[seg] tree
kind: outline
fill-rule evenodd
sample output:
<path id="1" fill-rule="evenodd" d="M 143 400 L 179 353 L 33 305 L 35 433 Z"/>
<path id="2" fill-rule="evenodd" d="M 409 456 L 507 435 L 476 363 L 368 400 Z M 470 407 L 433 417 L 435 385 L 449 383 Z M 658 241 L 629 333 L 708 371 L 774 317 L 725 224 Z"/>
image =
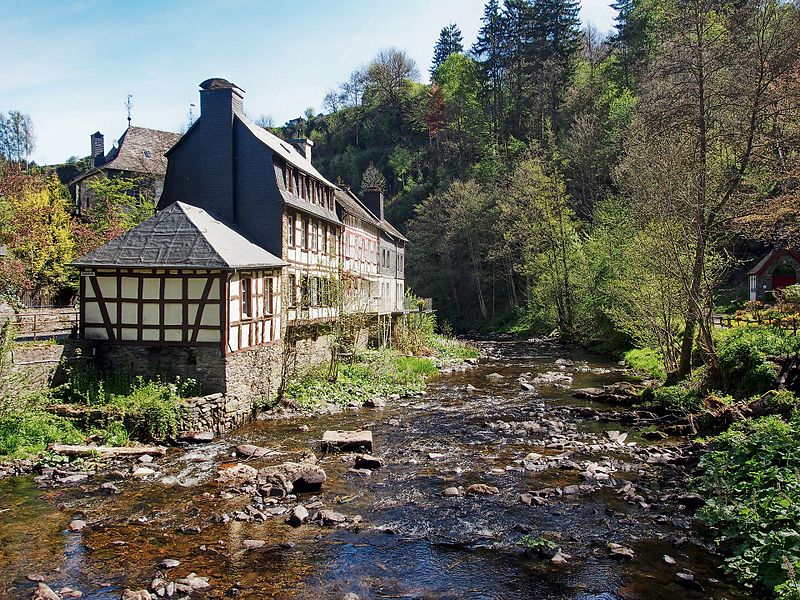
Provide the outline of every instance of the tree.
<path id="1" fill-rule="evenodd" d="M 386 180 L 383 174 L 375 166 L 371 161 L 362 176 L 361 185 L 361 191 L 374 190 L 384 192 L 386 188 Z"/>
<path id="2" fill-rule="evenodd" d="M 434 47 L 434 51 L 430 71 L 431 78 L 433 78 L 437 70 L 447 59 L 451 54 L 463 52 L 463 44 L 462 33 L 456 24 L 449 24 L 441 30 L 439 37 Z"/>
<path id="3" fill-rule="evenodd" d="M 501 124 L 504 110 L 503 103 L 503 78 L 505 67 L 504 45 L 505 45 L 503 17 L 498 0 L 489 0 L 485 6 L 482 20 L 483 24 L 479 31 L 477 39 L 472 48 L 472 52 L 480 66 L 483 77 L 484 87 L 483 95 L 490 108 L 492 127 L 492 139 L 498 146 L 502 137 Z"/>
<path id="4" fill-rule="evenodd" d="M 35 146 L 35 135 L 32 121 L 29 115 L 16 111 L 10 111 L 5 115 L 0 112 L 0 153 L 8 162 L 22 163 L 33 153 Z"/>
<path id="5" fill-rule="evenodd" d="M 415 62 L 410 58 L 406 52 L 395 48 L 390 48 L 379 52 L 367 69 L 368 87 L 372 92 L 377 103 L 398 108 L 409 91 L 410 82 L 418 80 L 419 72 Z"/>
<path id="6" fill-rule="evenodd" d="M 2 262 L 2 272 L 12 287 L 4 292 L 19 295 L 25 291 L 44 298 L 50 297 L 65 288 L 74 287 L 75 282 L 71 280 L 68 265 L 75 257 L 75 246 L 70 227 L 70 196 L 53 173 L 48 177 L 30 177 L 16 180 L 17 184 L 9 191 L 3 191 L 0 201 L 0 215 L 3 225 L 0 231 L 0 243 L 7 244 L 9 256 Z M 0 178 L 5 179 L 5 171 Z"/>
<path id="7" fill-rule="evenodd" d="M 516 267 L 525 275 L 537 279 L 536 285 L 529 288 L 529 309 L 543 313 L 553 310 L 555 323 L 561 335 L 568 338 L 574 335 L 580 252 L 577 223 L 569 204 L 564 181 L 552 162 L 547 160 L 533 149 L 516 167 L 506 189 L 499 202 L 502 217 L 501 226 L 505 237 L 519 252 L 521 260 Z"/>
<path id="8" fill-rule="evenodd" d="M 667 38 L 649 73 L 636 118 L 627 141 L 627 152 L 620 170 L 621 182 L 645 221 L 669 223 L 676 234 L 673 270 L 685 288 L 686 303 L 678 375 L 687 376 L 691 368 L 695 336 L 708 365 L 715 368 L 715 354 L 711 325 L 718 274 L 712 263 L 720 254 L 732 220 L 741 214 L 774 183 L 774 173 L 781 163 L 774 150 L 787 124 L 798 117 L 797 79 L 799 30 L 797 26 L 797 7 L 774 0 L 747 0 L 734 6 L 721 5 L 714 0 L 692 0 L 669 8 L 666 18 Z"/>

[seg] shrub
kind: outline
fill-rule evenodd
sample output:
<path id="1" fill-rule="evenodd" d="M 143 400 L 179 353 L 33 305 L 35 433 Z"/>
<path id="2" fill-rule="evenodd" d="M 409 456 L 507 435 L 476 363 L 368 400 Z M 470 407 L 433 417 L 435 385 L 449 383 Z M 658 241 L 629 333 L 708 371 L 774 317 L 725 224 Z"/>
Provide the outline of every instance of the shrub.
<path id="1" fill-rule="evenodd" d="M 69 420 L 39 410 L 34 412 L 11 414 L 0 417 L 0 455 L 11 458 L 28 456 L 42 452 L 50 443 L 68 443 L 75 444 L 83 442 L 84 437 Z"/>
<path id="2" fill-rule="evenodd" d="M 698 481 L 699 490 L 708 497 L 708 502 L 699 515 L 715 534 L 719 542 L 731 547 L 731 555 L 726 561 L 726 568 L 748 586 L 760 585 L 773 590 L 780 599 L 800 599 L 800 590 L 793 578 L 800 565 L 800 533 L 796 524 L 800 521 L 800 424 L 796 415 L 789 423 L 774 415 L 737 423 L 716 439 L 713 450 L 704 456 L 700 464 L 702 474 Z"/>
<path id="3" fill-rule="evenodd" d="M 753 328 L 745 327 L 734 328 L 721 335 L 718 344 L 718 360 L 720 381 L 711 382 L 722 390 L 739 398 L 762 394 L 774 386 L 777 373 L 776 366 L 769 358 L 785 355 L 798 343 L 797 339 L 792 340 L 785 331 L 772 327 L 762 326 Z"/>
<path id="4" fill-rule="evenodd" d="M 624 354 L 624 361 L 630 368 L 636 371 L 647 375 L 652 378 L 662 380 L 666 379 L 666 374 L 664 366 L 664 362 L 660 354 L 657 350 L 650 348 L 642 348 L 640 349 L 634 349 L 630 350 Z"/>

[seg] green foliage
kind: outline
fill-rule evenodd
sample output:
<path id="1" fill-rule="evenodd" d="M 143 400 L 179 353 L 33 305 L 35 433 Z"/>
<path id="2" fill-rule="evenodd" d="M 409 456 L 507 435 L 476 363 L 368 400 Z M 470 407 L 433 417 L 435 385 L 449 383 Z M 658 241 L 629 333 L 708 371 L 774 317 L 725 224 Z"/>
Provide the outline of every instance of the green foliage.
<path id="1" fill-rule="evenodd" d="M 24 413 L 14 413 L 0 416 L 0 457 L 7 458 L 27 457 L 41 452 L 51 443 L 62 443 L 75 444 L 83 442 L 84 437 L 78 429 L 67 419 L 41 411 L 33 411 Z"/>
<path id="2" fill-rule="evenodd" d="M 91 367 L 76 367 L 71 370 L 69 381 L 56 392 L 66 401 L 102 408 L 108 412 L 110 418 L 105 431 L 111 436 L 121 440 L 122 433 L 114 421 L 119 420 L 123 423 L 130 437 L 164 439 L 177 433 L 180 423 L 180 399 L 200 395 L 201 387 L 196 380 L 178 378 L 170 383 L 159 379 L 147 381 L 140 377 L 133 378 L 128 374 L 117 372 L 103 372 Z"/>
<path id="3" fill-rule="evenodd" d="M 646 389 L 640 397 L 643 406 L 656 408 L 662 411 L 681 414 L 692 414 L 703 410 L 703 394 L 698 380 L 688 380 L 679 384 Z"/>
<path id="4" fill-rule="evenodd" d="M 700 516 L 716 535 L 719 542 L 732 548 L 725 567 L 748 586 L 762 586 L 774 591 L 778 598 L 795 600 L 800 594 L 795 575 L 800 565 L 800 532 L 797 527 L 800 517 L 800 424 L 797 415 L 788 423 L 775 415 L 736 423 L 716 439 L 713 448 L 701 461 L 702 474 L 697 483 L 699 488 L 708 498 L 707 506 L 700 511 Z"/>
<path id="5" fill-rule="evenodd" d="M 794 354 L 800 351 L 800 337 L 776 327 L 760 326 L 758 327 L 738 327 L 732 328 L 718 335 L 717 346 L 720 382 L 712 382 L 722 390 L 742 398 L 763 393 L 775 385 L 778 370 L 772 359 Z"/>
<path id="6" fill-rule="evenodd" d="M 332 382 L 328 380 L 326 371 L 320 367 L 311 369 L 289 381 L 284 392 L 286 400 L 305 410 L 310 410 L 324 402 L 343 405 L 353 402 L 361 403 L 371 398 L 395 394 L 408 395 L 424 390 L 426 377 L 435 374 L 437 370 L 432 360 L 425 358 L 402 356 L 390 351 L 364 353 L 358 363 L 340 365 L 337 381 Z"/>
<path id="7" fill-rule="evenodd" d="M 516 544 L 527 550 L 544 556 L 553 556 L 559 549 L 558 544 L 553 541 L 540 536 L 535 537 L 530 534 L 524 534 Z"/>
<path id="8" fill-rule="evenodd" d="M 642 348 L 640 349 L 632 349 L 625 353 L 624 358 L 626 365 L 638 372 L 643 373 L 655 379 L 665 380 L 666 375 L 662 358 L 659 352 L 651 348 Z"/>

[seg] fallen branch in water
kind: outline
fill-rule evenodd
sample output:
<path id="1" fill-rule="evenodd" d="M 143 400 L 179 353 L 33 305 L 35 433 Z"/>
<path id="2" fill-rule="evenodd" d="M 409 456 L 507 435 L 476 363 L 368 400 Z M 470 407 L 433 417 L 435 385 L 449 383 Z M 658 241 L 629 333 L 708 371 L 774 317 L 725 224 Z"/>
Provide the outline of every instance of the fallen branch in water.
<path id="1" fill-rule="evenodd" d="M 97 454 L 109 456 L 127 456 L 154 455 L 165 455 L 167 448 L 162 446 L 145 446 L 123 447 L 98 446 L 84 445 L 66 445 L 54 444 L 48 448 L 55 453 L 68 456 L 84 456 Z"/>

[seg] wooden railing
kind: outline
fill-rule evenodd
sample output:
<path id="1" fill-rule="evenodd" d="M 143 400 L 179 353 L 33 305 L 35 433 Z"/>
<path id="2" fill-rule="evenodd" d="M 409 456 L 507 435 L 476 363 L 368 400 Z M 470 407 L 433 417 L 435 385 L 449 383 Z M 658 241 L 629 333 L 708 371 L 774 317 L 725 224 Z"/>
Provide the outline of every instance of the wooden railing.
<path id="1" fill-rule="evenodd" d="M 71 308 L 69 309 L 32 310 L 26 310 L 14 315 L 12 318 L 18 338 L 26 339 L 31 338 L 35 341 L 41 338 L 69 335 L 76 330 L 79 324 L 79 313 L 78 309 Z"/>
<path id="2" fill-rule="evenodd" d="M 770 326 L 777 327 L 791 333 L 796 336 L 800 330 L 800 319 L 793 317 L 778 318 L 776 317 L 762 317 L 758 315 L 751 317 L 747 317 L 724 315 L 713 315 L 712 319 L 714 325 L 722 328 L 743 327 Z"/>

